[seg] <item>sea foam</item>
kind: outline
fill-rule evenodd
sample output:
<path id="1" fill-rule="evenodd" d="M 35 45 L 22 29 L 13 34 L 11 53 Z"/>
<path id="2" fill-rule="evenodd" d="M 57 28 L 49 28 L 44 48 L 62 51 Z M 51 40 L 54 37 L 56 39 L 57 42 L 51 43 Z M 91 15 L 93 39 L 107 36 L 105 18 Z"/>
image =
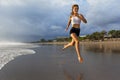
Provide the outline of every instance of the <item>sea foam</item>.
<path id="1" fill-rule="evenodd" d="M 30 48 L 39 47 L 37 45 L 24 43 L 8 43 L 10 44 L 4 43 L 6 44 L 3 43 L 1 44 L 0 45 L 0 71 L 4 66 L 6 64 L 17 57 L 23 55 L 33 54 L 36 52 L 33 50 L 28 48 Z"/>

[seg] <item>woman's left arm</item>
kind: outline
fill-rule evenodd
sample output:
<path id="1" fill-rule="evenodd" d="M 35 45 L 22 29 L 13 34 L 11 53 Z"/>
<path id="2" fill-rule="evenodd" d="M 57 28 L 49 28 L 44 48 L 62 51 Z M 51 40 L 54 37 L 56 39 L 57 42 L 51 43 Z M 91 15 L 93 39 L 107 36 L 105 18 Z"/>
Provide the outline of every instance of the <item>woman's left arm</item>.
<path id="1" fill-rule="evenodd" d="M 79 14 L 79 18 L 85 23 L 87 23 L 87 21 L 82 14 Z"/>

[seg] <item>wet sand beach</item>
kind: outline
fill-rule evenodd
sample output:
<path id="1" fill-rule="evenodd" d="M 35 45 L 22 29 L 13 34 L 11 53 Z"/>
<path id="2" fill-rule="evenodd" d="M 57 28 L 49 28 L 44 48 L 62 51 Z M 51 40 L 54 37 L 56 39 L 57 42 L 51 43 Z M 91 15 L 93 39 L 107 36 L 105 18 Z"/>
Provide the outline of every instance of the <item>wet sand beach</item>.
<path id="1" fill-rule="evenodd" d="M 0 71 L 0 80 L 120 80 L 119 74 L 120 74 L 120 51 L 120 45 L 118 44 L 113 43 L 113 44 L 106 45 L 104 44 L 80 44 L 80 50 L 82 55 L 84 59 L 84 62 L 81 64 L 78 62 L 76 53 L 74 47 L 71 47 L 63 51 L 62 49 L 63 45 L 50 45 L 44 44 L 46 45 L 39 44 L 39 47 L 34 48 L 32 49 L 36 52 L 35 54 L 23 55 L 16 58 L 5 65 Z"/>

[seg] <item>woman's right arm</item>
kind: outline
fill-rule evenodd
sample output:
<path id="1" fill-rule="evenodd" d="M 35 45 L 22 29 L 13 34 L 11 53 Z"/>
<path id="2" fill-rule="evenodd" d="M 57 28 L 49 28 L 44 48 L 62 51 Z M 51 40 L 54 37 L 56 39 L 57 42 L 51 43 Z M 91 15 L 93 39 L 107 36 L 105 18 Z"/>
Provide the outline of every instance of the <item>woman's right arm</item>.
<path id="1" fill-rule="evenodd" d="M 71 23 L 71 17 L 70 15 L 68 22 L 66 29 L 66 31 L 67 31 Z"/>

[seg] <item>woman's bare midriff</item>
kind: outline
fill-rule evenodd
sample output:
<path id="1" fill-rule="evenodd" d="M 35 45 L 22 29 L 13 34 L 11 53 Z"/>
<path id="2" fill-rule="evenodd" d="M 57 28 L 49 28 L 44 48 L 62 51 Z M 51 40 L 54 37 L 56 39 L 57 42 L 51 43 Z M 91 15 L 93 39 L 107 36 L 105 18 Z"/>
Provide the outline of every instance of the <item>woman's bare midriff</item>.
<path id="1" fill-rule="evenodd" d="M 80 28 L 80 24 L 73 24 L 72 27 L 76 28 Z"/>

